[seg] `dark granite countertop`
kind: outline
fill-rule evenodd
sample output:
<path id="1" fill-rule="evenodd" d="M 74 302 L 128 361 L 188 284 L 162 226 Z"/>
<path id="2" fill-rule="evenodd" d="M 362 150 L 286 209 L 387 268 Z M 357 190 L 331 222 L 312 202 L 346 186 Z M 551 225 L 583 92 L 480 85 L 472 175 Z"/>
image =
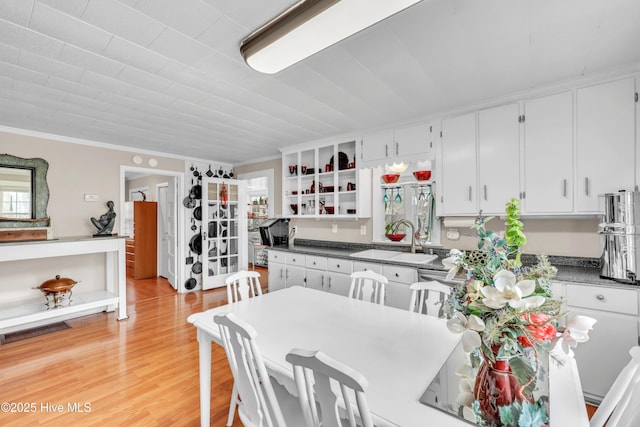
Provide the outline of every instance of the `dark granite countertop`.
<path id="1" fill-rule="evenodd" d="M 555 280 L 562 282 L 594 285 L 612 287 L 638 289 L 637 285 L 626 284 L 600 277 L 599 259 L 577 257 L 549 256 L 550 262 L 559 270 Z M 295 244 L 287 247 L 274 247 L 273 250 L 299 253 L 309 255 L 328 256 L 339 258 L 372 262 L 371 258 L 361 258 L 349 256 L 353 253 L 369 249 L 378 249 L 393 250 L 401 252 L 408 252 L 408 246 L 377 244 L 366 244 L 300 239 L 296 239 Z M 415 268 L 435 270 L 445 270 L 440 260 L 448 255 L 449 249 L 433 248 L 432 253 L 438 255 L 438 259 L 431 263 L 425 264 L 406 263 L 389 260 L 374 260 L 379 263 L 406 266 Z M 532 264 L 536 260 L 535 255 L 523 254 L 523 263 Z"/>

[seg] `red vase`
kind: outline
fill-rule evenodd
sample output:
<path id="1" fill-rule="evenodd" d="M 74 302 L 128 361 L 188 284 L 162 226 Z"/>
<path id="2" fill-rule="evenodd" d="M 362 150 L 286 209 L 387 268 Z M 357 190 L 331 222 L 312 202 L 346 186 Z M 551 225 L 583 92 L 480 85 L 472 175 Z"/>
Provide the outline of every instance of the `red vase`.
<path id="1" fill-rule="evenodd" d="M 511 404 L 516 400 L 522 401 L 526 399 L 523 393 L 523 388 L 518 382 L 511 370 L 508 359 L 497 358 L 499 348 L 494 350 L 494 361 L 483 354 L 483 361 L 478 371 L 474 387 L 474 397 L 479 403 L 479 407 L 485 421 L 491 426 L 501 427 L 499 411 L 499 406 L 507 406 Z"/>

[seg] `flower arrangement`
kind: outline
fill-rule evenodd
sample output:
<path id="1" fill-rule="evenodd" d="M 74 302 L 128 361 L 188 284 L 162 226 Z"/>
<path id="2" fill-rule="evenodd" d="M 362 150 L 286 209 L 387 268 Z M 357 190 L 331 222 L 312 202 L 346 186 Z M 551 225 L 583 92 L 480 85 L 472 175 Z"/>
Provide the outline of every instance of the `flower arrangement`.
<path id="1" fill-rule="evenodd" d="M 545 255 L 538 255 L 536 265 L 523 267 L 520 249 L 527 242 L 519 216 L 519 200 L 513 199 L 506 204 L 506 224 L 504 238 L 486 228 L 486 223 L 493 219 L 479 216 L 473 226 L 478 236 L 477 250 L 463 252 L 453 249 L 443 263 L 449 270 L 448 280 L 462 272 L 466 275 L 464 284 L 453 291 L 445 306 L 448 328 L 453 332 L 462 334 L 462 344 L 465 352 L 470 353 L 470 359 L 478 370 L 476 376 L 461 386 L 462 393 L 458 403 L 471 407 L 479 425 L 514 426 L 544 426 L 548 421 L 548 406 L 543 397 L 533 395 L 540 369 L 539 354 L 549 353 L 556 344 L 567 352 L 578 343 L 588 340 L 588 332 L 596 320 L 577 315 L 563 328 L 558 327 L 558 320 L 566 315 L 559 300 L 551 298 L 550 281 L 558 272 Z"/>

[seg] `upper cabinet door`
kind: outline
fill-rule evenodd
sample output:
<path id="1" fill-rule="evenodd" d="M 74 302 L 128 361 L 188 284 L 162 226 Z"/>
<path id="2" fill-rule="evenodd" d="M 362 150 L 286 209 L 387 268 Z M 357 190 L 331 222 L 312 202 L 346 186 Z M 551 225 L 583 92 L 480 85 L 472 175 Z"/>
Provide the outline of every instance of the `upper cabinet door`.
<path id="1" fill-rule="evenodd" d="M 615 81 L 584 88 L 577 90 L 576 178 L 576 211 L 582 213 L 600 213 L 598 196 L 606 193 L 616 192 L 623 189 L 631 191 L 634 187 L 635 85 L 633 77 Z"/>
<path id="2" fill-rule="evenodd" d="M 393 154 L 401 159 L 406 161 L 415 160 L 426 160 L 430 152 L 429 142 L 429 125 L 425 124 L 416 125 L 395 129 L 394 138 L 395 142 L 392 148 Z M 410 158 L 414 155 L 421 155 L 425 158 L 418 159 Z"/>
<path id="3" fill-rule="evenodd" d="M 444 215 L 462 215 L 466 214 L 477 215 L 476 168 L 476 114 L 473 113 L 442 120 L 442 139 L 441 143 L 442 165 L 442 207 Z"/>
<path id="4" fill-rule="evenodd" d="M 373 161 L 382 160 L 395 156 L 395 146 L 393 142 L 394 136 L 393 129 L 388 129 L 374 134 L 370 134 L 363 137 L 361 151 L 362 162 L 366 164 Z"/>
<path id="5" fill-rule="evenodd" d="M 504 212 L 505 205 L 511 198 L 519 198 L 520 192 L 520 137 L 519 108 L 518 104 L 507 104 L 499 107 L 483 110 L 478 113 L 478 146 L 479 190 L 480 209 L 486 214 L 500 214 Z"/>
<path id="6" fill-rule="evenodd" d="M 567 213 L 573 211 L 573 178 L 574 174 L 573 151 L 573 104 L 571 91 L 525 101 L 524 114 L 524 179 L 525 197 L 523 203 L 523 212 L 531 214 Z"/>

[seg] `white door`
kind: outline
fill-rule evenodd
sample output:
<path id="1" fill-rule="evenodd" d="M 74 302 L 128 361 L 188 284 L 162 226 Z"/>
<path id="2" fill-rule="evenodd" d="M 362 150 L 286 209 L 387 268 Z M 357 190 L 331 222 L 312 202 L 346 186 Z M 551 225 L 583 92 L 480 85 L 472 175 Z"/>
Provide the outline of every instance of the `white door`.
<path id="1" fill-rule="evenodd" d="M 168 246 L 167 255 L 167 263 L 168 267 L 167 272 L 167 279 L 174 289 L 177 289 L 177 282 L 176 278 L 178 265 L 178 258 L 177 254 L 178 248 L 178 191 L 177 187 L 178 183 L 178 179 L 174 177 L 169 180 L 167 191 L 167 222 L 168 226 L 167 231 Z"/>
<path id="2" fill-rule="evenodd" d="M 442 193 L 443 197 L 442 202 L 444 214 L 463 214 L 476 215 L 478 210 L 476 188 L 476 113 L 471 113 L 465 115 L 443 120 L 442 125 L 442 145 L 441 149 L 443 185 Z"/>
<path id="3" fill-rule="evenodd" d="M 158 275 L 167 279 L 168 273 L 168 262 L 167 262 L 169 246 L 168 231 L 167 198 L 167 184 L 159 184 L 156 189 L 157 193 L 158 208 L 157 213 L 157 226 L 158 240 L 157 256 L 158 264 Z"/>
<path id="4" fill-rule="evenodd" d="M 480 209 L 487 214 L 500 214 L 504 212 L 505 205 L 511 198 L 519 198 L 520 188 L 520 151 L 519 146 L 520 142 L 519 133 L 520 126 L 518 118 L 519 109 L 518 104 L 508 104 L 499 107 L 482 110 L 478 113 L 478 157 L 479 179 L 478 195 L 480 202 Z"/>

